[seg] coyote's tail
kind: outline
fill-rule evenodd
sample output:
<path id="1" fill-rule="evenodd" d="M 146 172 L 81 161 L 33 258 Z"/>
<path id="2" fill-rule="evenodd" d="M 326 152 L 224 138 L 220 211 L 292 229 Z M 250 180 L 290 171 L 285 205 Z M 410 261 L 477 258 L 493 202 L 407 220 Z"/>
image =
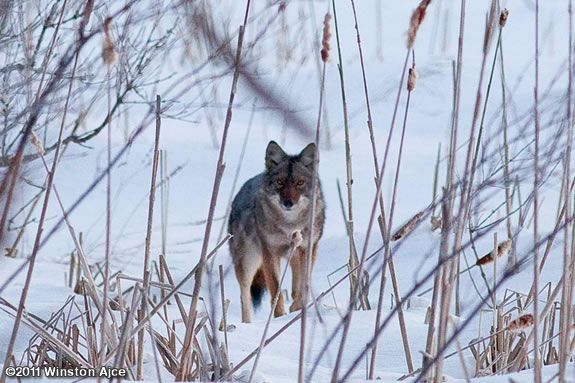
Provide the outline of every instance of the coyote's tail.
<path id="1" fill-rule="evenodd" d="M 255 308 L 259 307 L 261 303 L 263 295 L 266 289 L 266 285 L 262 269 L 260 267 L 256 273 L 250 287 L 250 291 L 252 300 L 252 303 Z"/>

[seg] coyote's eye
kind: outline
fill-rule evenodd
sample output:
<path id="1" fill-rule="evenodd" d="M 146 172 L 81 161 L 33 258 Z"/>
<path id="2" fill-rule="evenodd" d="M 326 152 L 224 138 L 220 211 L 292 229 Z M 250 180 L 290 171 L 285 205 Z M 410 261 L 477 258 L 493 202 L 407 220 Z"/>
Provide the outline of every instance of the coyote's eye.
<path id="1" fill-rule="evenodd" d="M 297 186 L 303 186 L 305 184 L 305 180 L 301 179 L 303 180 L 298 180 L 297 182 Z"/>
<path id="2" fill-rule="evenodd" d="M 284 183 L 281 179 L 277 179 L 276 182 L 277 185 L 279 186 L 283 186 L 284 184 Z"/>

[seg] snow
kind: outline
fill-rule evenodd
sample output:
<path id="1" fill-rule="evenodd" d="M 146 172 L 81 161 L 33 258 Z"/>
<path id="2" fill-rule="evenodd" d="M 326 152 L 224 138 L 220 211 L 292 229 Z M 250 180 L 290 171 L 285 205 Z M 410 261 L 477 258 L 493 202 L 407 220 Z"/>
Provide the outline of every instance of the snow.
<path id="1" fill-rule="evenodd" d="M 433 2 L 416 42 L 416 60 L 420 77 L 411 101 L 394 222 L 396 227 L 427 206 L 431 198 L 434 164 L 439 142 L 447 148 L 451 107 L 451 62 L 457 55 L 458 1 Z M 170 181 L 167 259 L 174 280 L 181 280 L 199 260 L 204 224 L 190 224 L 206 218 L 217 158 L 204 118 L 195 124 L 167 119 L 162 121 L 161 148 L 168 152 L 168 171 L 184 166 Z M 137 277 L 141 277 L 153 136 L 151 127 L 132 147 L 113 173 L 112 269 Z M 404 40 L 410 14 L 417 1 L 383 2 L 383 61 L 375 56 L 374 1 L 357 1 L 373 113 L 378 156 L 382 158 L 405 51 Z M 327 202 L 327 220 L 311 282 L 316 296 L 344 273 L 329 274 L 347 262 L 348 245 L 335 182 L 345 185 L 345 154 L 336 58 L 334 53 L 327 67 L 326 100 L 332 148 L 321 142 L 320 174 Z M 347 2 L 337 2 L 349 105 L 353 156 L 355 235 L 358 249 L 362 249 L 374 194 L 373 165 L 352 15 Z M 532 107 L 533 10 L 530 2 L 506 1 L 511 14 L 504 31 L 505 65 L 514 103 L 510 120 L 516 121 Z M 65 228 L 61 228 L 40 252 L 26 306 L 27 311 L 46 319 L 74 293 L 65 285 L 69 259 L 74 246 Z M 320 357 L 312 382 L 330 381 L 341 331 L 324 354 L 317 355 L 339 323 L 348 303 L 349 285 L 342 283 L 318 305 L 321 320 L 314 309 L 310 310 L 306 348 L 306 375 Z M 231 362 L 237 363 L 258 346 L 269 310 L 266 297 L 252 324 L 241 324 L 238 289 L 226 246 L 214 258 L 215 279 L 219 263 L 226 267 L 225 290 L 231 302 L 227 322 L 237 327 L 228 334 Z M 311 122 L 315 117 L 319 96 L 319 85 L 313 59 L 297 70 L 288 66 L 280 71 L 271 58 L 264 59 L 265 80 Z M 290 153 L 298 152 L 309 139 L 296 135 L 270 111 L 256 112 L 236 190 L 246 180 L 263 170 L 264 149 L 269 139 L 276 139 Z M 465 37 L 461 127 L 465 133 L 469 130 L 479 74 L 484 21 L 489 1 L 468 3 Z M 73 148 L 59 167 L 55 182 L 66 206 L 70 206 L 104 167 L 105 136 L 101 136 L 91 143 L 94 149 Z M 400 288 L 403 294 L 436 264 L 439 238 L 426 221 L 394 255 Z M 542 46 L 541 61 L 541 81 L 545 88 L 564 66 L 566 39 L 566 2 L 551 1 L 541 3 Z M 255 382 L 293 382 L 297 378 L 300 331 L 299 321 L 266 347 L 259 362 Z M 92 263 L 104 259 L 105 188 L 102 183 L 70 217 L 77 232 L 83 232 L 87 257 Z M 251 95 L 240 81 L 238 98 L 242 107 L 235 109 L 225 155 L 226 168 L 215 216 L 224 216 L 250 115 Z M 376 374 L 382 381 L 395 381 L 407 372 L 397 317 L 380 336 Z M 346 371 L 373 334 L 375 310 L 354 312 L 344 353 L 342 372 Z M 431 298 L 413 298 L 405 313 L 410 346 L 416 367 L 420 365 L 426 338 L 425 312 Z M 429 49 L 436 8 L 441 5 L 443 12 L 449 10 L 448 41 L 445 51 Z M 0 258 L 0 281 L 5 281 L 24 261 L 32 248 L 34 230 L 27 231 L 18 259 Z M 553 229 L 559 186 L 556 182 L 546 193 L 540 218 L 543 233 Z M 549 281 L 555 284 L 562 272 L 561 244 L 556 242 L 542 275 L 541 285 Z M 499 130 L 500 81 L 497 77 L 487 115 L 486 136 Z M 467 274 L 462 281 L 462 320 L 479 299 Z M 20 273 L 1 294 L 2 299 L 17 305 L 26 273 Z M 0 310 L 0 360 L 4 359 L 13 319 Z M 526 293 L 531 285 L 530 267 L 508 281 L 504 287 Z M 390 202 L 397 151 L 392 149 L 383 187 L 384 200 Z M 446 360 L 445 371 L 449 383 L 465 379 L 458 356 Z M 531 370 L 510 375 L 480 378 L 481 382 L 532 381 Z M 154 260 L 160 251 L 160 206 L 156 205 L 152 251 Z M 18 355 L 27 348 L 32 331 L 21 326 L 15 351 Z M 477 318 L 459 337 L 463 346 L 479 335 Z M 147 338 L 146 380 L 156 380 L 150 345 Z M 53 199 L 49 209 L 48 231 L 61 218 L 61 212 Z M 295 313 L 271 320 L 270 336 L 293 317 Z M 492 249 L 492 235 L 475 243 L 481 256 Z M 365 382 L 366 360 L 352 373 L 350 381 Z M 377 230 L 372 231 L 368 254 L 382 245 Z M 216 244 L 223 220 L 217 220 L 212 230 L 211 248 Z M 528 231 L 518 237 L 519 250 L 531 247 Z M 391 309 L 391 284 L 387 280 L 384 317 Z M 247 381 L 253 360 L 238 373 L 237 379 Z M 372 305 L 377 305 L 378 276 L 369 294 Z M 227 98 L 229 78 L 219 84 L 220 99 Z M 560 82 L 550 91 L 550 97 L 559 97 L 566 87 Z M 556 374 L 556 366 L 544 367 L 544 382 Z M 399 108 L 396 129 L 400 126 L 405 104 L 405 91 Z M 118 150 L 123 143 L 119 123 L 113 150 Z M 317 29 L 326 3 L 316 3 Z M 497 227 L 498 238 L 505 238 L 504 222 Z M 182 290 L 191 294 L 194 282 L 190 279 Z M 466 363 L 473 370 L 472 353 L 465 352 Z M 368 263 L 368 271 L 374 271 L 382 259 Z M 180 316 L 174 304 L 168 308 L 173 317 Z M 491 212 L 487 208 L 477 213 L 483 219 Z M 472 270 L 475 280 L 482 284 L 478 270 Z M 180 323 L 176 330 L 181 337 L 186 330 Z M 40 180 L 43 170 L 39 167 L 33 170 Z M 511 149 L 513 153 L 520 149 L 520 142 Z M 398 147 L 397 132 L 392 147 Z M 490 282 L 493 270 L 486 269 Z M 186 308 L 190 299 L 183 297 Z M 473 263 L 471 251 L 466 256 Z"/>

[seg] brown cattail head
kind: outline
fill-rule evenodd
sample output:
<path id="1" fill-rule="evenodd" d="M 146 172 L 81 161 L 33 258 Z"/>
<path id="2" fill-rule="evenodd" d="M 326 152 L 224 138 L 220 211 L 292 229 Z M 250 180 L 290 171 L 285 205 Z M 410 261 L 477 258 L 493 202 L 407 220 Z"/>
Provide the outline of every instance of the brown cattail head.
<path id="1" fill-rule="evenodd" d="M 116 59 L 115 44 L 112 37 L 111 32 L 111 24 L 112 20 L 109 16 L 105 21 L 103 26 L 104 32 L 104 41 L 102 55 L 103 60 L 105 64 L 109 66 L 113 65 Z"/>
<path id="2" fill-rule="evenodd" d="M 507 21 L 509 13 L 509 10 L 505 9 L 501 12 L 499 19 L 499 25 L 502 29 L 504 27 Z"/>
<path id="3" fill-rule="evenodd" d="M 407 48 L 410 49 L 412 48 L 416 38 L 417 32 L 426 15 L 426 10 L 428 6 L 431 2 L 431 0 L 421 0 L 421 1 L 417 8 L 413 12 L 410 21 L 410 23 L 407 35 Z"/>
<path id="4" fill-rule="evenodd" d="M 512 242 L 513 240 L 509 239 L 502 242 L 497 245 L 497 249 L 495 249 L 488 253 L 483 256 L 476 261 L 476 265 L 485 265 L 490 263 L 494 261 L 494 259 L 499 258 L 507 254 L 511 248 Z"/>
<path id="5" fill-rule="evenodd" d="M 508 326 L 507 325 L 507 330 L 510 331 L 519 332 L 533 325 L 534 321 L 534 319 L 533 314 L 525 314 L 510 322 Z"/>
<path id="6" fill-rule="evenodd" d="M 414 216 L 405 224 L 396 231 L 393 235 L 391 240 L 396 241 L 404 237 L 413 231 L 419 222 L 420 223 L 424 215 L 424 211 L 418 213 Z"/>
<path id="7" fill-rule="evenodd" d="M 418 77 L 418 74 L 416 70 L 415 65 L 413 65 L 413 67 L 409 69 L 409 71 L 407 83 L 407 89 L 410 93 L 411 92 L 415 89 Z"/>
<path id="8" fill-rule="evenodd" d="M 37 152 L 41 157 L 45 152 L 44 148 L 42 144 L 37 136 L 33 131 L 31 134 L 31 141 L 33 145 L 34 145 Z"/>
<path id="9" fill-rule="evenodd" d="M 327 62 L 329 58 L 330 48 L 330 37 L 331 39 L 330 23 L 331 15 L 328 13 L 326 13 L 323 23 L 322 47 L 321 52 L 321 57 L 323 62 Z"/>

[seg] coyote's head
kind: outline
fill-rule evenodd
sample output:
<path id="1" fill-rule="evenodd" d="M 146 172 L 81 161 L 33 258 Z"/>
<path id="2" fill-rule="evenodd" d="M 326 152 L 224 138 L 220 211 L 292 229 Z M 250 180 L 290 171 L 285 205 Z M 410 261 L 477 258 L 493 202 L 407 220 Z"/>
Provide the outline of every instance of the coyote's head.
<path id="1" fill-rule="evenodd" d="M 272 197 L 278 204 L 281 209 L 288 211 L 309 203 L 312 195 L 313 166 L 316 155 L 316 146 L 313 142 L 308 145 L 297 155 L 287 155 L 275 141 L 270 141 L 267 147 L 265 159 L 266 170 L 264 174 L 264 187 L 266 194 Z"/>

